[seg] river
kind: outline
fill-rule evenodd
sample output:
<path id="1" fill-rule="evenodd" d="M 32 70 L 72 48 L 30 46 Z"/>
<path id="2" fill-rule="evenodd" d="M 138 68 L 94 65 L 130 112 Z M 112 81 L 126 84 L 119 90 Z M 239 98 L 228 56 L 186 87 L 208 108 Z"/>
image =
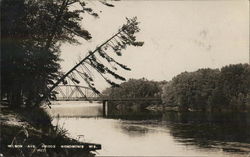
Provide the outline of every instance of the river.
<path id="1" fill-rule="evenodd" d="M 47 110 L 54 117 L 53 124 L 59 125 L 67 130 L 70 137 L 86 142 L 99 143 L 102 145 L 102 149 L 97 151 L 97 156 L 189 156 L 220 157 L 229 156 L 250 157 L 250 113 L 217 113 L 217 114 L 193 112 L 186 113 L 172 112 L 154 112 L 131 107 L 126 109 L 119 107 L 108 108 L 107 114 L 103 116 L 103 111 L 102 104 L 95 102 L 91 103 L 85 102 L 68 102 L 53 102 L 52 109 Z"/>

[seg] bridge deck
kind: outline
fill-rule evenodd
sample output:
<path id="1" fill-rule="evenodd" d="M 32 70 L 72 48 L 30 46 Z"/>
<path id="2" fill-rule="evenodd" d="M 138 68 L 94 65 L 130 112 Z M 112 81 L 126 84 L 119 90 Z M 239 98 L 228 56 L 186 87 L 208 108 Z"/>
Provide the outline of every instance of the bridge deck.
<path id="1" fill-rule="evenodd" d="M 110 98 L 100 97 L 86 98 L 78 97 L 80 98 L 74 97 L 66 98 L 60 97 L 55 100 L 56 101 L 161 101 L 161 98 Z"/>

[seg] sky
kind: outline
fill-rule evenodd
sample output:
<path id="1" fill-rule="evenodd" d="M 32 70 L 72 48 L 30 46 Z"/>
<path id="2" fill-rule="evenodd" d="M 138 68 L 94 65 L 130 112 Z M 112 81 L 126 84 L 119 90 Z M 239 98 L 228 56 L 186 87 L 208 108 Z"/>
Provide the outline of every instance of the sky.
<path id="1" fill-rule="evenodd" d="M 61 58 L 65 61 L 61 61 L 62 69 L 65 72 L 75 65 L 78 60 L 79 56 L 84 57 L 89 50 L 93 50 L 99 45 L 114 34 L 126 21 L 125 17 L 131 17 L 138 16 L 139 26 L 141 30 L 137 35 L 137 39 L 145 42 L 144 47 L 130 47 L 126 49 L 121 57 L 116 57 L 119 61 L 132 69 L 132 71 L 119 70 L 118 73 L 127 78 L 146 78 L 150 80 L 160 81 L 165 80 L 169 81 L 175 76 L 184 71 L 194 71 L 200 68 L 220 68 L 228 64 L 249 63 L 249 0 L 222 0 L 218 1 L 212 0 L 154 0 L 142 0 L 140 1 L 130 0 L 124 1 L 109 1 L 116 6 L 112 8 L 104 5 L 97 1 L 89 1 L 88 6 L 94 9 L 100 16 L 100 18 L 95 18 L 86 14 L 81 25 L 91 33 L 93 38 L 89 41 L 79 39 L 81 45 L 62 44 Z M 97 86 L 102 89 L 108 86 L 97 77 Z"/>

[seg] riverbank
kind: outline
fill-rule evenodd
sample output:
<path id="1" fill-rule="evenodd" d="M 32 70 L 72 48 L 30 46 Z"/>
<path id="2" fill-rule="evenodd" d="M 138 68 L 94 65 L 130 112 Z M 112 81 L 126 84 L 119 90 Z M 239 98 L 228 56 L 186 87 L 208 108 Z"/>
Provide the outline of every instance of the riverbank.
<path id="1" fill-rule="evenodd" d="M 250 112 L 250 107 L 238 108 L 232 106 L 228 107 L 220 108 L 222 107 L 218 108 L 207 108 L 203 110 L 201 109 L 185 108 L 184 108 L 180 106 L 179 107 L 177 106 L 168 106 L 161 104 L 160 105 L 156 104 L 157 105 L 150 105 L 147 107 L 146 108 L 147 110 L 152 111 L 160 112 L 167 111 L 186 112 Z"/>
<path id="2" fill-rule="evenodd" d="M 0 135 L 1 148 L 0 153 L 4 156 L 31 156 L 29 157 L 38 156 L 47 157 L 47 156 L 57 157 L 72 156 L 72 157 L 85 156 L 89 157 L 96 156 L 90 151 L 96 150 L 101 148 L 101 145 L 96 144 L 92 144 L 80 142 L 74 139 L 68 138 L 66 130 L 58 126 L 52 126 L 51 122 L 52 118 L 41 108 L 30 109 L 22 108 L 16 109 L 14 110 L 7 107 L 1 106 L 1 111 L 0 115 L 1 119 L 1 137 Z"/>

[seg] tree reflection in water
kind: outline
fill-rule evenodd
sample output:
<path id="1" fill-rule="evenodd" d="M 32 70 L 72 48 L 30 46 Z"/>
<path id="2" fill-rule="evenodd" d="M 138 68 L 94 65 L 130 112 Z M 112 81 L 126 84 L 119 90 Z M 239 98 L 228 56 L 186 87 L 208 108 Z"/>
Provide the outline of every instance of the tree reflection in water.
<path id="1" fill-rule="evenodd" d="M 124 121 L 120 128 L 127 134 L 131 136 L 143 136 L 148 133 L 155 130 L 149 128 L 144 126 L 150 126 L 163 127 L 170 131 L 170 133 L 175 139 L 178 142 L 185 145 L 192 145 L 197 146 L 200 148 L 210 148 L 219 149 L 226 152 L 234 152 L 243 153 L 250 152 L 250 113 L 221 113 L 187 112 L 151 112 L 140 107 L 137 107 L 124 105 L 119 107 L 109 106 L 108 114 L 106 118 L 129 120 L 130 125 L 126 125 L 126 121 Z M 131 120 L 133 124 L 131 127 Z"/>
<path id="2" fill-rule="evenodd" d="M 179 113 L 177 112 L 167 112 L 163 114 L 162 120 L 164 121 L 166 127 L 170 129 L 170 133 L 175 137 L 177 141 L 189 145 L 196 145 L 203 148 L 219 148 L 224 151 L 243 152 L 250 152 L 250 113 L 214 113 L 192 112 Z"/>

